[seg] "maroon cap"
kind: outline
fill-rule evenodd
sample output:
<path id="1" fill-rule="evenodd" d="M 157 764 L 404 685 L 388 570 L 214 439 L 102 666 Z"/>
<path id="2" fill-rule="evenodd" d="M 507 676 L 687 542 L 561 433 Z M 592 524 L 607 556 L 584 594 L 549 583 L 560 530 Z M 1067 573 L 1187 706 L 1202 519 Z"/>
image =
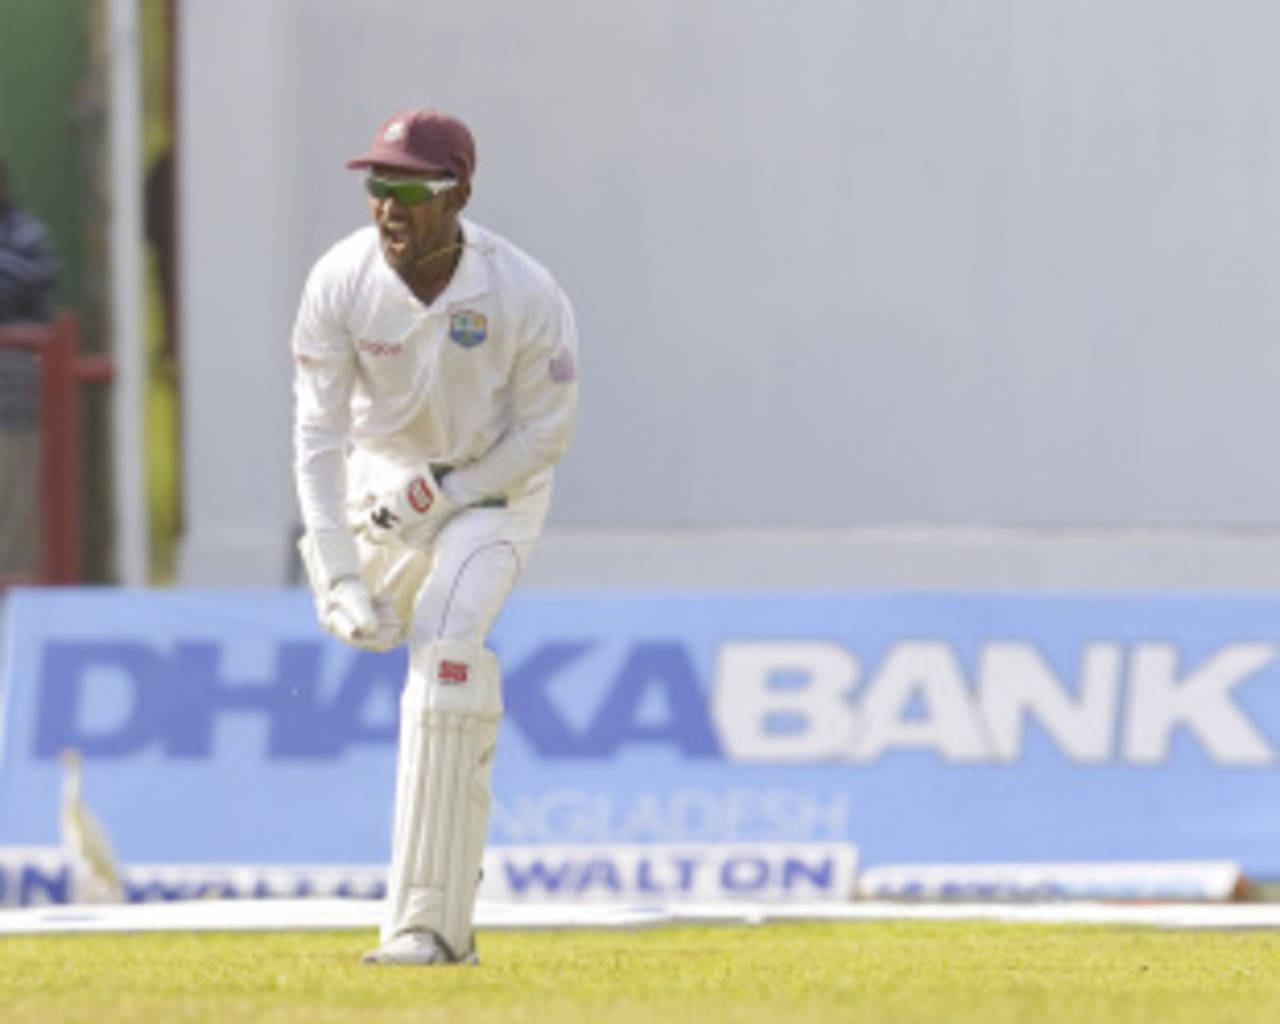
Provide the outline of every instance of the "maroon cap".
<path id="1" fill-rule="evenodd" d="M 348 161 L 346 166 L 351 169 L 363 169 L 377 164 L 408 171 L 431 173 L 447 173 L 461 180 L 470 180 L 476 163 L 474 142 L 470 132 L 462 122 L 438 110 L 427 108 L 399 112 L 387 119 L 379 129 L 368 152 L 358 158 Z"/>

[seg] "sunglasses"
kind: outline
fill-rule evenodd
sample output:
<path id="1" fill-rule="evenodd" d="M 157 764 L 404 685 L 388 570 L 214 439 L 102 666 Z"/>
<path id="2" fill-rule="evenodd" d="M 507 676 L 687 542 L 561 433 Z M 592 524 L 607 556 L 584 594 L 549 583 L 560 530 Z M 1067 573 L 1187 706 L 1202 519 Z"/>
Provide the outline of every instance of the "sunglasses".
<path id="1" fill-rule="evenodd" d="M 421 204 L 458 185 L 457 179 L 389 179 L 371 175 L 366 178 L 366 188 L 369 195 L 378 200 L 390 198 L 402 205 L 409 206 Z"/>

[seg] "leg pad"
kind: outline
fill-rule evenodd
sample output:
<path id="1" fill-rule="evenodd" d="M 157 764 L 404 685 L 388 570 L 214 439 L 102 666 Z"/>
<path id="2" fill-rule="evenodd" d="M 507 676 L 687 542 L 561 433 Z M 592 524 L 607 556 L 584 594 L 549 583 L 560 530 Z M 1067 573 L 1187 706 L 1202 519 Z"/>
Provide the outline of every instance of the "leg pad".
<path id="1" fill-rule="evenodd" d="M 384 944 L 406 932 L 428 929 L 439 936 L 454 957 L 463 957 L 471 947 L 475 891 L 488 828 L 492 761 L 502 712 L 501 683 L 496 657 L 486 649 L 457 641 L 439 641 L 412 653 L 409 678 L 402 696 L 395 821 L 388 898 L 388 917 L 381 933 Z"/>

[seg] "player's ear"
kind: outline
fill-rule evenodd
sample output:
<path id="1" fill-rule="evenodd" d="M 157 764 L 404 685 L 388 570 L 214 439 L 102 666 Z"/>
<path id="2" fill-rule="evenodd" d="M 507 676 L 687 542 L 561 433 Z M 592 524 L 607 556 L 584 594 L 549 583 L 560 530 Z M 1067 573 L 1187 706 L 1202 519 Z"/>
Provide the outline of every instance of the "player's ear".
<path id="1" fill-rule="evenodd" d="M 456 187 L 445 193 L 446 201 L 446 208 L 452 213 L 459 213 L 467 206 L 471 193 L 470 181 L 464 180 Z"/>

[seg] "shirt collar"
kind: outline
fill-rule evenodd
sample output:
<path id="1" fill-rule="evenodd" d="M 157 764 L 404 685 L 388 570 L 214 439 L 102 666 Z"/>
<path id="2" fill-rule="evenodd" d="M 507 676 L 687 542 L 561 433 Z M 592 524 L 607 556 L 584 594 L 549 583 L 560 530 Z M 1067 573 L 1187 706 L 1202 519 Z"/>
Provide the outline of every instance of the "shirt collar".
<path id="1" fill-rule="evenodd" d="M 471 222 L 460 218 L 464 245 L 458 263 L 450 280 L 442 292 L 434 299 L 429 308 L 438 310 L 481 295 L 489 291 L 491 287 L 488 257 L 492 249 L 492 243 L 485 238 L 483 232 Z M 387 275 L 402 289 L 405 294 L 420 303 L 409 287 L 378 251 L 379 273 Z"/>
<path id="2" fill-rule="evenodd" d="M 490 289 L 489 263 L 487 258 L 489 245 L 474 224 L 464 219 L 460 219 L 464 245 L 459 261 L 448 284 L 432 305 L 447 306 L 483 294 Z"/>

